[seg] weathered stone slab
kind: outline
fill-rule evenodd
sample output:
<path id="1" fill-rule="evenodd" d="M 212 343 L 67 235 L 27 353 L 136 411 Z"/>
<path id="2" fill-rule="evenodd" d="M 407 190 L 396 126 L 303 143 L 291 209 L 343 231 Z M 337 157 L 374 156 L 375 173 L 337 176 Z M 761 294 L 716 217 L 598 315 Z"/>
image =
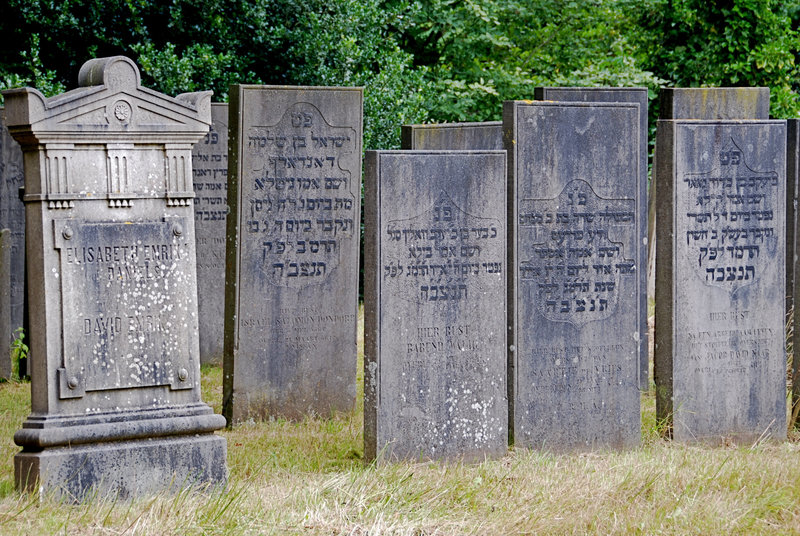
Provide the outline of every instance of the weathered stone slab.
<path id="1" fill-rule="evenodd" d="M 784 121 L 659 121 L 657 147 L 658 213 L 655 370 L 658 417 L 671 423 L 673 439 L 688 442 L 752 442 L 764 437 L 780 439 L 786 436 L 784 321 L 785 161 L 786 126 Z"/>
<path id="2" fill-rule="evenodd" d="M 230 424 L 251 418 L 283 417 L 297 419 L 309 414 L 328 416 L 335 411 L 351 411 L 355 403 L 357 301 L 358 295 L 363 94 L 361 88 L 320 88 L 252 86 L 233 86 L 230 105 L 232 159 L 229 170 L 229 202 L 231 214 L 228 218 L 223 412 Z"/>
<path id="3" fill-rule="evenodd" d="M 209 130 L 211 92 L 189 93 L 173 98 L 142 87 L 137 66 L 126 57 L 92 59 L 81 67 L 78 89 L 48 99 L 32 88 L 4 91 L 9 132 L 21 143 L 26 163 L 25 190 L 32 362 L 32 412 L 13 439 L 24 449 L 14 460 L 18 488 L 51 490 L 56 494 L 79 500 L 92 489 L 104 494 L 148 493 L 181 482 L 225 484 L 225 439 L 212 435 L 225 421 L 201 400 L 198 337 L 191 148 Z"/>
<path id="4" fill-rule="evenodd" d="M 500 150 L 504 149 L 501 120 L 491 122 L 477 122 L 405 125 L 401 126 L 401 148 L 408 150 Z"/>
<path id="5" fill-rule="evenodd" d="M 365 454 L 367 459 L 478 459 L 503 455 L 507 447 L 506 348 L 506 312 L 505 151 L 369 151 L 366 158 L 365 287 Z"/>
<path id="6" fill-rule="evenodd" d="M 11 249 L 11 263 L 8 268 L 11 281 L 9 300 L 11 305 L 9 323 L 10 331 L 6 330 L 0 333 L 0 347 L 7 347 L 13 338 L 14 329 L 24 326 L 25 276 L 25 212 L 24 205 L 19 195 L 19 190 L 24 184 L 23 158 L 22 151 L 19 145 L 10 135 L 5 125 L 4 112 L 0 111 L 0 171 L 0 228 L 9 229 L 10 233 L 8 245 Z"/>
<path id="7" fill-rule="evenodd" d="M 13 333 L 14 328 L 11 322 L 11 302 L 10 298 L 11 292 L 11 275 L 10 270 L 11 260 L 11 231 L 8 229 L 0 229 L 0 333 Z M 4 344 L 0 346 L 0 378 L 8 379 L 12 378 L 12 362 L 10 354 L 10 344 Z"/>
<path id="8" fill-rule="evenodd" d="M 579 87 L 544 87 L 535 89 L 535 99 L 540 100 L 557 101 L 639 103 L 639 167 L 638 198 L 647 199 L 648 181 L 648 90 L 644 87 L 619 88 L 611 87 L 593 88 Z M 642 315 L 640 319 L 641 324 L 639 328 L 640 337 L 638 354 L 639 358 L 639 386 L 641 390 L 649 390 L 649 361 L 647 315 Z M 637 266 L 641 268 L 638 273 L 640 287 L 639 292 L 640 306 L 645 312 L 647 308 L 647 277 L 648 247 L 645 243 L 638 251 Z M 638 213 L 641 228 L 648 229 L 648 211 L 643 210 Z M 646 237 L 649 244 L 650 237 Z"/>
<path id="9" fill-rule="evenodd" d="M 197 258 L 199 332 L 200 356 L 201 363 L 222 363 L 223 350 L 226 216 L 228 211 L 227 197 L 228 145 L 228 104 L 212 103 L 211 111 L 212 125 L 205 137 L 194 146 L 192 154 L 194 198 Z"/>
<path id="10" fill-rule="evenodd" d="M 798 256 L 798 235 L 796 231 L 798 224 L 798 193 L 800 189 L 800 119 L 787 119 L 786 186 L 786 283 L 785 292 L 786 296 L 785 309 L 786 318 L 792 318 L 794 330 L 792 340 L 793 348 L 800 348 L 800 335 L 797 329 L 797 323 L 800 319 L 800 315 L 788 316 L 792 310 L 797 290 L 795 285 Z M 793 413 L 800 400 L 800 351 L 793 353 L 792 376 L 792 401 Z"/>
<path id="11" fill-rule="evenodd" d="M 769 104 L 770 96 L 768 87 L 730 87 L 728 88 L 665 88 L 660 91 L 660 99 L 661 103 L 659 118 L 664 119 L 732 120 L 737 119 L 769 119 Z"/>
<path id="12" fill-rule="evenodd" d="M 511 415 L 514 445 L 559 450 L 637 446 L 640 436 L 639 354 L 643 309 L 638 261 L 645 236 L 642 214 L 647 208 L 640 189 L 639 104 L 605 103 L 505 102 L 504 123 L 508 148 L 511 209 L 509 229 L 513 229 L 509 264 L 514 267 L 508 294 L 512 310 L 509 320 L 513 340 L 509 361 L 512 372 Z"/>

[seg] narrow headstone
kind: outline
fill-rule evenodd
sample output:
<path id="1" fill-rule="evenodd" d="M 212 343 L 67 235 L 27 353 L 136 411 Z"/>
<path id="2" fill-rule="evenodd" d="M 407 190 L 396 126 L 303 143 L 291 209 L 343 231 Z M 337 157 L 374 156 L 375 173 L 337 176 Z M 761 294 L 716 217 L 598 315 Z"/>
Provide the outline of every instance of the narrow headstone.
<path id="1" fill-rule="evenodd" d="M 644 87 L 619 88 L 611 87 L 594 88 L 578 87 L 542 87 L 535 90 L 535 99 L 551 101 L 635 103 L 639 104 L 639 167 L 638 198 L 648 199 L 648 90 Z M 639 333 L 642 335 L 639 342 L 639 386 L 641 390 L 649 390 L 649 362 L 647 314 L 640 317 Z M 648 273 L 645 268 L 648 264 L 649 235 L 646 243 L 636 249 L 639 255 L 636 261 L 638 267 L 639 291 L 640 307 L 647 312 L 647 296 Z M 638 223 L 643 229 L 648 229 L 648 210 L 642 210 L 637 215 L 642 221 Z"/>
<path id="2" fill-rule="evenodd" d="M 11 320 L 10 309 L 11 311 L 11 275 L 10 270 L 11 260 L 11 230 L 7 229 L 0 229 L 0 333 L 13 333 L 14 329 Z M 10 337 L 4 337 L 0 346 L 0 378 L 8 379 L 12 378 L 12 362 L 10 349 Z M 6 339 L 9 339 L 9 343 L 5 343 Z"/>
<path id="3" fill-rule="evenodd" d="M 129 497 L 196 484 L 223 484 L 227 477 L 225 439 L 213 434 L 225 421 L 202 402 L 200 388 L 191 149 L 209 131 L 211 92 L 189 93 L 172 98 L 141 86 L 138 68 L 126 57 L 90 59 L 80 70 L 78 89 L 48 99 L 31 87 L 4 91 L 9 132 L 20 142 L 28 160 L 38 164 L 26 169 L 25 190 L 28 241 L 27 248 L 33 361 L 31 413 L 13 439 L 24 449 L 15 456 L 15 479 L 19 489 L 39 489 L 74 500 L 95 493 Z"/>
<path id="4" fill-rule="evenodd" d="M 328 417 L 332 412 L 353 410 L 356 391 L 356 333 L 358 298 L 363 91 L 359 88 L 298 88 L 233 85 L 230 104 L 230 151 L 227 247 L 223 412 L 230 424 L 251 418 L 285 417 L 297 420 L 310 413 Z"/>
<path id="5" fill-rule="evenodd" d="M 13 338 L 13 331 L 24 325 L 25 277 L 25 212 L 24 205 L 19 195 L 19 189 L 24 185 L 23 155 L 19 144 L 11 137 L 5 124 L 4 112 L 0 112 L 0 173 L 0 228 L 10 229 L 8 246 L 11 250 L 10 263 L 7 269 L 10 277 L 10 317 L 9 322 L 10 332 L 0 332 L 0 347 L 7 347 Z"/>
<path id="6" fill-rule="evenodd" d="M 786 127 L 784 121 L 659 121 L 657 147 L 658 214 L 655 367 L 657 417 L 670 424 L 673 439 L 688 442 L 751 442 L 768 437 L 780 439 L 786 436 L 785 351 L 784 347 L 785 217 Z"/>
<path id="7" fill-rule="evenodd" d="M 492 122 L 477 122 L 407 125 L 401 126 L 401 147 L 405 150 L 500 150 L 504 149 L 502 134 L 502 122 L 497 120 Z"/>
<path id="8" fill-rule="evenodd" d="M 212 125 L 205 137 L 195 145 L 192 153 L 194 198 L 194 210 L 196 233 L 198 290 L 199 338 L 201 363 L 222 363 L 223 348 L 226 216 L 228 211 L 227 199 L 228 143 L 228 104 L 212 103 L 211 111 Z"/>
<path id="9" fill-rule="evenodd" d="M 800 314 L 795 314 L 793 310 L 797 291 L 795 284 L 798 259 L 797 229 L 798 223 L 798 193 L 800 189 L 800 119 L 787 119 L 787 146 L 786 161 L 787 165 L 786 188 L 786 286 L 785 291 L 786 297 L 785 312 L 787 320 L 791 319 L 793 328 L 792 339 L 792 348 L 798 348 L 792 354 L 792 414 L 795 426 L 800 425 L 797 421 L 797 416 L 800 411 L 800 359 L 800 332 L 798 324 L 800 320 Z"/>
<path id="10" fill-rule="evenodd" d="M 509 227 L 513 232 L 508 265 L 513 267 L 509 296 L 512 342 L 508 365 L 512 368 L 511 395 L 512 434 L 515 445 L 558 450 L 637 446 L 640 437 L 639 348 L 644 310 L 638 263 L 646 232 L 641 215 L 647 208 L 640 186 L 640 112 L 638 103 L 505 102 L 504 117 L 509 163 L 509 184 L 512 189 Z"/>
<path id="11" fill-rule="evenodd" d="M 768 87 L 731 87 L 727 88 L 665 88 L 660 91 L 659 97 L 661 102 L 659 118 L 676 120 L 685 119 L 711 120 L 758 119 L 769 119 L 769 105 L 770 93 Z"/>
<path id="12" fill-rule="evenodd" d="M 366 158 L 365 287 L 365 455 L 367 459 L 455 459 L 472 460 L 503 455 L 507 449 L 506 346 L 506 178 L 505 151 L 369 151 Z"/>

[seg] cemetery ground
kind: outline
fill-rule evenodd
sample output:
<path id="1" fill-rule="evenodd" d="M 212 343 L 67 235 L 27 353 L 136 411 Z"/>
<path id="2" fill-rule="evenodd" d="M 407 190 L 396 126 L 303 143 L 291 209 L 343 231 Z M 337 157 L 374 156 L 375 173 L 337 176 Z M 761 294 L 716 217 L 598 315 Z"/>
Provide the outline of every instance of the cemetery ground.
<path id="1" fill-rule="evenodd" d="M 800 434 L 792 432 L 785 443 L 761 442 L 712 448 L 682 445 L 662 439 L 652 391 L 642 395 L 642 446 L 628 451 L 556 454 L 514 448 L 502 459 L 471 465 L 456 463 L 398 463 L 379 465 L 363 463 L 363 394 L 360 389 L 356 410 L 330 419 L 310 417 L 299 423 L 280 421 L 244 424 L 222 434 L 228 441 L 229 484 L 226 490 L 205 494 L 186 492 L 127 501 L 95 497 L 77 505 L 61 503 L 49 497 L 14 492 L 13 457 L 19 449 L 10 440 L 29 411 L 30 383 L 0 383 L 0 534 L 416 534 L 528 534 L 596 533 L 605 534 L 800 534 Z M 219 413 L 221 406 L 222 368 L 205 366 L 202 377 L 203 398 Z M 363 314 L 359 324 L 359 359 L 363 361 Z"/>

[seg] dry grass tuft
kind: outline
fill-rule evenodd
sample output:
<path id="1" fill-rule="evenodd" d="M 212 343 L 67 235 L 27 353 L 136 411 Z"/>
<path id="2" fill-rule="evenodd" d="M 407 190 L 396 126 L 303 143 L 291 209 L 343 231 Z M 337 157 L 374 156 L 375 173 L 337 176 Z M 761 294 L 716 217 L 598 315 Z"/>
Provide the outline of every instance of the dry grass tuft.
<path id="1" fill-rule="evenodd" d="M 50 497 L 16 493 L 13 489 L 13 455 L 18 451 L 10 439 L 29 411 L 29 384 L 0 383 L 0 436 L 8 439 L 0 444 L 0 534 L 152 535 L 171 534 L 337 534 L 360 535 L 539 534 L 800 534 L 800 444 L 793 433 L 789 442 L 712 448 L 684 446 L 661 439 L 651 392 L 643 395 L 642 447 L 626 452 L 597 452 L 568 455 L 514 449 L 504 458 L 471 465 L 456 463 L 402 463 L 378 466 L 363 463 L 363 407 L 330 419 L 309 418 L 299 423 L 280 421 L 244 425 L 221 434 L 228 440 L 230 477 L 228 489 L 204 494 L 190 492 L 152 497 L 129 502 L 96 498 L 79 505 L 62 504 Z M 203 394 L 218 412 L 221 398 L 221 370 L 213 367 L 203 369 Z"/>

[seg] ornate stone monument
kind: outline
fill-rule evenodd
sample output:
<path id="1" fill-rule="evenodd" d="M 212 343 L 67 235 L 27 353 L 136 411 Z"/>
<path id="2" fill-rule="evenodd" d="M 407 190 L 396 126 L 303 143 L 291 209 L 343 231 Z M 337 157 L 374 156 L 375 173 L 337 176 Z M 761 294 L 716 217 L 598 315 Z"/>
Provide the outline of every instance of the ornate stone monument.
<path id="1" fill-rule="evenodd" d="M 131 60 L 119 56 L 90 60 L 80 69 L 78 89 L 48 99 L 32 88 L 4 91 L 8 129 L 23 148 L 25 163 L 25 191 L 32 354 L 32 412 L 13 439 L 24 449 L 14 458 L 17 488 L 49 490 L 79 500 L 88 490 L 128 497 L 191 484 L 226 482 L 226 441 L 212 432 L 224 426 L 224 419 L 201 401 L 200 387 L 191 147 L 207 133 L 210 120 L 210 92 L 189 93 L 172 98 L 141 86 L 139 71 Z"/>

